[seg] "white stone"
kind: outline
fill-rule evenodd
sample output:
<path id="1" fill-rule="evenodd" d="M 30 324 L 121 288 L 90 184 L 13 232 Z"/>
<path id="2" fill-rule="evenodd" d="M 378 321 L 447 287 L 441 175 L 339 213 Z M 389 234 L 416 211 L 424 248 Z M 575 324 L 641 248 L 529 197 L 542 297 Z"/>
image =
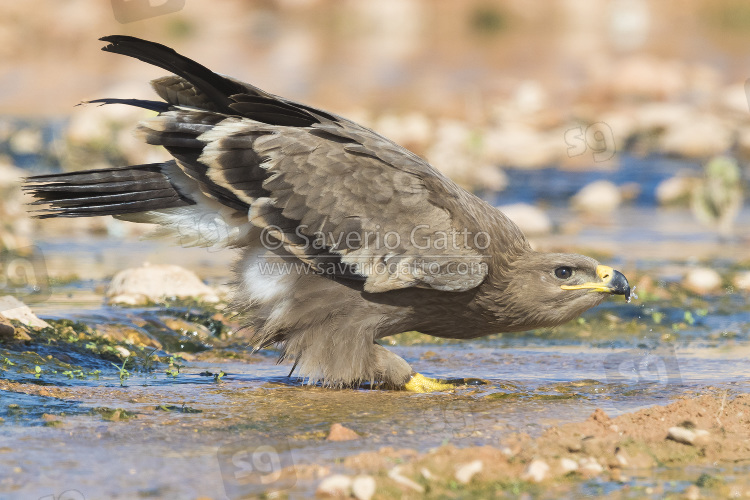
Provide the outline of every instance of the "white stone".
<path id="1" fill-rule="evenodd" d="M 665 179 L 658 184 L 656 188 L 656 196 L 657 200 L 660 205 L 688 204 L 694 188 L 699 181 L 697 178 L 678 175 Z"/>
<path id="2" fill-rule="evenodd" d="M 692 445 L 698 444 L 702 441 L 704 442 L 709 438 L 710 434 L 708 431 L 701 429 L 690 430 L 683 427 L 676 426 L 669 428 L 667 438 L 683 444 Z"/>
<path id="3" fill-rule="evenodd" d="M 579 470 L 582 472 L 587 473 L 592 475 L 596 475 L 603 472 L 603 468 L 594 457 L 588 457 L 586 458 L 582 458 L 579 462 Z"/>
<path id="4" fill-rule="evenodd" d="M 388 477 L 400 485 L 408 488 L 420 493 L 424 493 L 425 490 L 423 486 L 408 478 L 402 475 L 401 476 L 400 466 L 396 466 L 388 472 Z"/>
<path id="5" fill-rule="evenodd" d="M 350 494 L 352 486 L 352 479 L 348 476 L 340 474 L 334 474 L 323 479 L 319 484 L 316 490 L 316 494 L 321 496 L 344 497 L 348 497 Z"/>
<path id="6" fill-rule="evenodd" d="M 737 83 L 726 87 L 720 91 L 720 97 L 719 102 L 726 110 L 744 114 L 748 113 L 749 109 L 748 97 L 745 84 L 743 83 Z"/>
<path id="7" fill-rule="evenodd" d="M 552 222 L 546 212 L 538 207 L 525 203 L 514 203 L 516 204 L 502 205 L 497 208 L 516 224 L 526 236 L 541 235 L 550 233 L 552 229 Z"/>
<path id="8" fill-rule="evenodd" d="M 0 160 L 0 187 L 12 187 L 18 186 L 22 178 L 28 175 L 28 172 L 8 163 L 5 163 Z"/>
<path id="9" fill-rule="evenodd" d="M 424 467 L 420 469 L 421 476 L 422 475 L 426 480 L 431 481 L 435 479 L 435 475 L 428 469 Z"/>
<path id="10" fill-rule="evenodd" d="M 471 462 L 460 466 L 456 470 L 455 476 L 456 480 L 463 484 L 467 484 L 472 480 L 473 476 L 480 472 L 483 468 L 483 462 L 480 460 L 475 460 Z"/>
<path id="11" fill-rule="evenodd" d="M 38 154 L 42 152 L 43 144 L 42 132 L 41 129 L 33 128 L 30 127 L 21 129 L 11 136 L 9 143 L 10 147 L 15 153 L 22 154 Z"/>
<path id="12" fill-rule="evenodd" d="M 683 122 L 675 124 L 668 129 L 661 139 L 661 149 L 666 153 L 695 158 L 707 157 L 723 153 L 732 145 L 732 131 L 719 119 L 711 115 L 696 115 Z"/>
<path id="13" fill-rule="evenodd" d="M 708 293 L 716 290 L 722 285 L 722 279 L 718 272 L 710 268 L 701 267 L 689 270 L 683 281 L 683 286 L 688 289 L 696 293 L 701 294 Z"/>
<path id="14" fill-rule="evenodd" d="M 578 463 L 570 458 L 561 458 L 560 461 L 560 467 L 564 474 L 578 470 Z"/>
<path id="15" fill-rule="evenodd" d="M 539 459 L 534 459 L 530 463 L 522 476 L 522 479 L 527 480 L 534 482 L 542 482 L 548 475 L 550 468 L 548 464 L 544 461 Z"/>
<path id="16" fill-rule="evenodd" d="M 373 496 L 376 490 L 376 481 L 372 476 L 366 475 L 355 476 L 352 482 L 352 487 L 351 487 L 353 496 L 359 500 L 370 500 Z"/>
<path id="17" fill-rule="evenodd" d="M 599 180 L 586 185 L 572 198 L 572 203 L 573 207 L 584 212 L 596 214 L 609 213 L 613 212 L 621 204 L 622 198 L 620 191 L 613 183 L 603 180 Z"/>
<path id="18" fill-rule="evenodd" d="M 109 303 L 120 303 L 132 305 L 144 304 L 153 301 L 157 301 L 172 297 L 181 298 L 194 298 L 208 302 L 218 302 L 219 298 L 213 289 L 204 284 L 193 272 L 175 265 L 153 265 L 145 264 L 141 267 L 126 269 L 117 273 L 113 278 L 106 293 Z"/>
<path id="19" fill-rule="evenodd" d="M 10 320 L 16 320 L 28 326 L 36 328 L 45 328 L 50 326 L 47 322 L 37 317 L 28 306 L 14 297 L 9 295 L 5 296 L 0 296 L 0 315 L 1 315 Z"/>
<path id="20" fill-rule="evenodd" d="M 645 132 L 657 129 L 662 129 L 684 122 L 689 119 L 691 113 L 691 109 L 688 105 L 679 103 L 659 102 L 651 102 L 637 108 L 635 114 L 637 125 L 640 130 Z"/>
<path id="21" fill-rule="evenodd" d="M 687 487 L 684 493 L 687 500 L 698 500 L 701 498 L 700 491 L 699 487 L 694 484 L 691 484 L 691 485 Z"/>
<path id="22" fill-rule="evenodd" d="M 750 291 L 750 271 L 742 271 L 735 276 L 733 283 L 736 288 L 740 290 L 746 291 Z"/>
<path id="23" fill-rule="evenodd" d="M 129 350 L 124 347 L 120 346 L 116 346 L 113 348 L 117 351 L 121 358 L 128 358 L 131 354 Z"/>
<path id="24" fill-rule="evenodd" d="M 492 165 L 484 165 L 477 168 L 472 177 L 472 179 L 477 187 L 484 189 L 488 189 L 492 191 L 502 191 L 508 186 L 508 178 L 504 171 L 499 167 Z"/>

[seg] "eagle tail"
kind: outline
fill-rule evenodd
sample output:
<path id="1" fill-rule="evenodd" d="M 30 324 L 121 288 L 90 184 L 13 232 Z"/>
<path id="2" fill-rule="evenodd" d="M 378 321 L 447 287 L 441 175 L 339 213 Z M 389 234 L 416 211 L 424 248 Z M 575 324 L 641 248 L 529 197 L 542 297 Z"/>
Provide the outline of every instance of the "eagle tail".
<path id="1" fill-rule="evenodd" d="M 64 217 L 84 217 L 110 215 L 122 215 L 192 205 L 194 201 L 180 193 L 162 170 L 166 164 L 161 163 L 139 165 L 34 176 L 27 178 L 23 188 L 37 199 L 30 205 L 47 206 L 34 212 L 36 218 Z"/>

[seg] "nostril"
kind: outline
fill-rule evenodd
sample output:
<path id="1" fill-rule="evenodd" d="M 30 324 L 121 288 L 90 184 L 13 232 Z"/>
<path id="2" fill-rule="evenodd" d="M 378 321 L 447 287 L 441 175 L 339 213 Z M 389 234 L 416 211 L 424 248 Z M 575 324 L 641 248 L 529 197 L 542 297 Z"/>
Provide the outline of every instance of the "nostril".
<path id="1" fill-rule="evenodd" d="M 610 278 L 610 274 L 608 273 L 606 273 L 602 275 L 602 279 L 606 279 Z"/>

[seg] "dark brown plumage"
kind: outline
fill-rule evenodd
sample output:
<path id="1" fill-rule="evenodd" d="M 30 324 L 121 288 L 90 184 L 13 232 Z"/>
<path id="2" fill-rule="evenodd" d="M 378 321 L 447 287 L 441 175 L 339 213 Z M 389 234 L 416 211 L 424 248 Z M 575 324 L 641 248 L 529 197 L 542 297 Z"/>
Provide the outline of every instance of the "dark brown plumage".
<path id="1" fill-rule="evenodd" d="M 175 159 L 166 163 L 32 177 L 26 187 L 48 208 L 39 211 L 39 217 L 112 215 L 127 220 L 156 223 L 180 237 L 180 244 L 236 247 L 243 253 L 236 266 L 235 304 L 247 314 L 256 348 L 279 344 L 283 358 L 293 359 L 302 377 L 336 386 L 371 382 L 423 391 L 442 387 L 414 374 L 405 361 L 376 343 L 378 338 L 412 329 L 444 338 L 472 338 L 498 332 L 519 331 L 562 324 L 601 302 L 607 293 L 629 295 L 629 287 L 623 275 L 583 255 L 534 253 L 519 229 L 499 211 L 456 185 L 420 158 L 374 132 L 341 117 L 266 93 L 251 85 L 221 76 L 159 44 L 125 36 L 108 36 L 103 50 L 135 57 L 175 73 L 151 82 L 163 102 L 128 99 L 103 99 L 92 102 L 134 105 L 159 112 L 158 116 L 140 123 L 137 130 L 146 143 L 164 146 Z"/>

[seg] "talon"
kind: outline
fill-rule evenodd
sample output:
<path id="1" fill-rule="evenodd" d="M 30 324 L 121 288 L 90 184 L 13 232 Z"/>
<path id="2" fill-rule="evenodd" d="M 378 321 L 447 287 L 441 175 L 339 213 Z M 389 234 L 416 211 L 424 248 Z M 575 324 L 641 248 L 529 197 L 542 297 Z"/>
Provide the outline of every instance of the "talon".
<path id="1" fill-rule="evenodd" d="M 439 381 L 439 380 L 426 377 L 418 373 L 414 373 L 408 382 L 404 385 L 404 389 L 411 392 L 421 393 L 425 393 L 441 391 L 447 391 L 455 389 L 456 385 Z"/>

